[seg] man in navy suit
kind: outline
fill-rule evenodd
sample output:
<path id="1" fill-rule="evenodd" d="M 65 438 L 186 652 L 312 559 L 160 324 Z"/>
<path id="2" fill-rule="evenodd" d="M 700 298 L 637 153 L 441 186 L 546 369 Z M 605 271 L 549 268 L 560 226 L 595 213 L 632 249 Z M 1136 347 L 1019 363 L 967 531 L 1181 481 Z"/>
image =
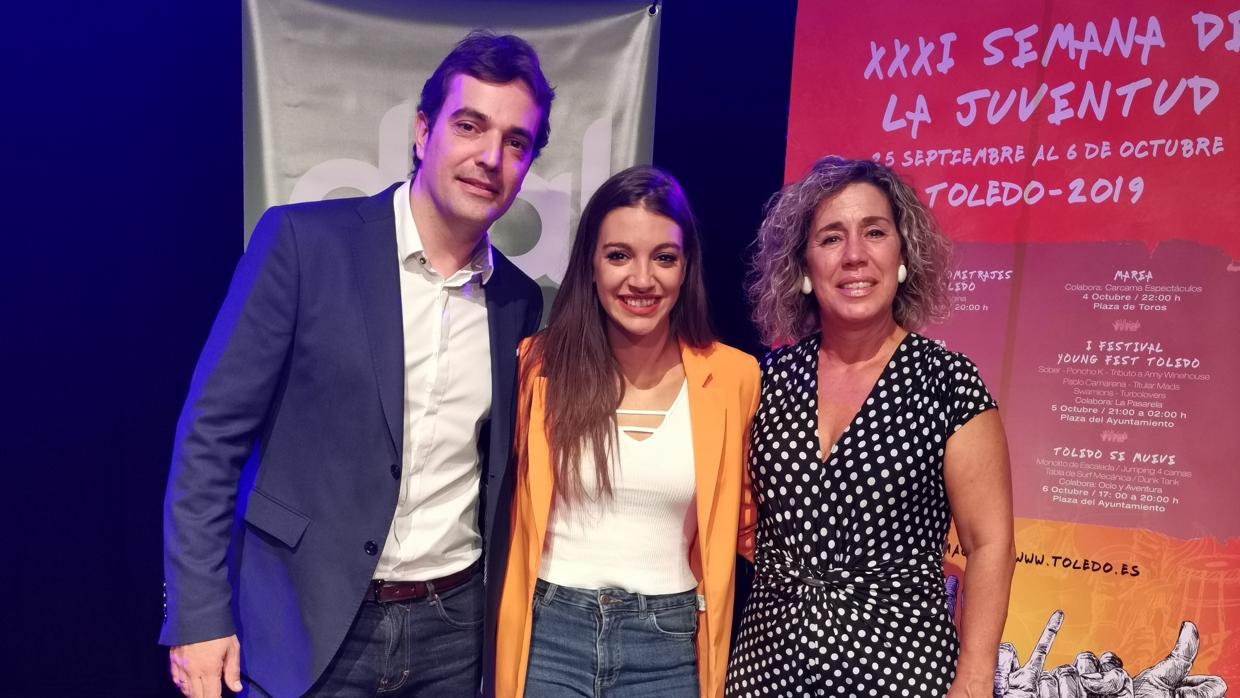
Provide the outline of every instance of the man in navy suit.
<path id="1" fill-rule="evenodd" d="M 455 47 L 424 85 L 415 125 L 413 178 L 372 197 L 273 207 L 258 222 L 203 351 L 179 422 L 164 506 L 166 618 L 159 641 L 170 646 L 171 677 L 186 696 L 219 696 L 224 685 L 253 695 L 362 695 L 471 696 L 487 685 L 494 644 L 494 612 L 508 549 L 512 479 L 508 464 L 516 401 L 516 346 L 538 327 L 542 305 L 539 287 L 490 245 L 486 230 L 508 208 L 548 136 L 552 93 L 532 48 L 520 38 L 474 31 Z"/>

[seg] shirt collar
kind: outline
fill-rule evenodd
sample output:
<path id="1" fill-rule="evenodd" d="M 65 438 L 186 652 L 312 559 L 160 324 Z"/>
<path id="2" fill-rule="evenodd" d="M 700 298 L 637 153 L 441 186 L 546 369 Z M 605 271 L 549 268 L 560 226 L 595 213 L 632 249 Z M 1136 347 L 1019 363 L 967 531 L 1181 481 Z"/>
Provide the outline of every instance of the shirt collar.
<path id="1" fill-rule="evenodd" d="M 407 180 L 395 190 L 393 201 L 397 242 L 398 257 L 402 264 L 409 262 L 412 258 L 423 259 L 421 253 L 425 251 L 412 214 L 409 198 L 410 194 L 411 180 Z M 493 253 L 488 230 L 481 238 L 472 253 L 471 258 L 463 270 L 479 276 L 482 284 L 486 285 L 494 271 L 494 260 Z"/>

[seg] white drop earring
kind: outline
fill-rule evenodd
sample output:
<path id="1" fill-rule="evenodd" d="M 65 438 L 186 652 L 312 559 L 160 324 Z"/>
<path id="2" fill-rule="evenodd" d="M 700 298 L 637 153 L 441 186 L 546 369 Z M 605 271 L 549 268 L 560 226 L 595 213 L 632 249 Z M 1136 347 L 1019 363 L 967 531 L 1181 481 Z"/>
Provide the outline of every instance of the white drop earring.
<path id="1" fill-rule="evenodd" d="M 908 272 L 906 265 L 900 264 L 897 271 L 897 277 L 898 283 L 903 283 L 907 280 Z"/>
<path id="2" fill-rule="evenodd" d="M 804 295 L 808 295 L 812 294 L 813 290 L 812 283 L 810 279 L 807 275 L 803 275 L 800 286 L 800 292 Z"/>

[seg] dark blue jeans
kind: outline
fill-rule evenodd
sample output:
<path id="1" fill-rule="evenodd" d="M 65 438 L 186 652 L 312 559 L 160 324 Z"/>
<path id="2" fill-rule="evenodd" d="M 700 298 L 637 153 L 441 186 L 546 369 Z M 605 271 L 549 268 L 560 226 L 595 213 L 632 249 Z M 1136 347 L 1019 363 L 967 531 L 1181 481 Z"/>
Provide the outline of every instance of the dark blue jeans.
<path id="1" fill-rule="evenodd" d="M 469 582 L 441 594 L 435 593 L 423 600 L 382 603 L 367 601 L 363 603 L 339 650 L 320 678 L 306 695 L 328 697 L 377 696 L 443 698 L 472 698 L 478 694 L 481 677 L 482 629 L 485 599 L 482 575 L 476 574 Z M 268 695 L 247 680 L 248 695 L 256 698 Z"/>
<path id="2" fill-rule="evenodd" d="M 587 590 L 557 586 L 538 579 L 533 602 L 533 623 L 525 695 L 529 698 L 680 698 L 695 698 L 699 695 L 695 643 L 697 621 L 696 592 L 647 596 L 614 589 Z"/>

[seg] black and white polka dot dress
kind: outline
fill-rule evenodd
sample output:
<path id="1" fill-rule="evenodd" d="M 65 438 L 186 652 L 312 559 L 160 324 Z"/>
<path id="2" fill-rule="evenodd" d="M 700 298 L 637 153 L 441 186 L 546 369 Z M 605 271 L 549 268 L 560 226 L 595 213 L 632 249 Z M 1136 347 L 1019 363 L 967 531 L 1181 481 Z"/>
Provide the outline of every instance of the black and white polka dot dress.
<path id="1" fill-rule="evenodd" d="M 958 643 L 945 598 L 942 553 L 951 515 L 942 474 L 944 449 L 948 436 L 974 416 L 995 406 L 970 360 L 911 333 L 899 345 L 857 414 L 824 460 L 819 450 L 817 408 L 818 334 L 764 358 L 761 403 L 755 418 L 749 467 L 759 508 L 755 578 L 729 668 L 726 694 L 732 698 L 827 696 L 943 696 L 954 677 Z"/>

